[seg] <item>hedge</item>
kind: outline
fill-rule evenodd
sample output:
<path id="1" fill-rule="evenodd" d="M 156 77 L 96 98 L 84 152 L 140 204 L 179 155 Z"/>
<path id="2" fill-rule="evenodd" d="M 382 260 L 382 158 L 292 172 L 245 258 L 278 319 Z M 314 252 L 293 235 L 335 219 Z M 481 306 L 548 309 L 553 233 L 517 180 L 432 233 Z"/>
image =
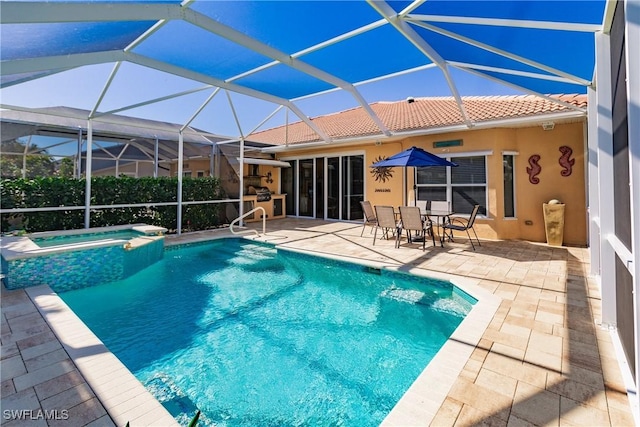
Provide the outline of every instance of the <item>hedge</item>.
<path id="1" fill-rule="evenodd" d="M 48 177 L 31 179 L 1 179 L 0 184 L 0 209 L 71 206 L 85 206 L 86 179 Z M 178 178 L 165 178 L 93 177 L 91 181 L 91 205 L 113 205 L 170 202 L 177 202 Z M 98 227 L 138 223 L 143 223 L 164 227 L 175 233 L 177 220 L 177 206 L 150 206 L 144 207 L 92 209 L 90 220 L 90 227 Z M 6 232 L 18 229 L 30 232 L 75 229 L 84 228 L 84 209 L 46 212 L 34 212 L 18 214 L 3 213 L 0 217 L 0 231 Z M 222 203 L 205 203 L 182 206 L 182 229 L 188 231 L 202 230 L 218 227 L 222 222 L 221 215 Z M 218 178 L 207 177 L 194 179 L 183 178 L 183 201 L 225 200 L 226 196 Z"/>

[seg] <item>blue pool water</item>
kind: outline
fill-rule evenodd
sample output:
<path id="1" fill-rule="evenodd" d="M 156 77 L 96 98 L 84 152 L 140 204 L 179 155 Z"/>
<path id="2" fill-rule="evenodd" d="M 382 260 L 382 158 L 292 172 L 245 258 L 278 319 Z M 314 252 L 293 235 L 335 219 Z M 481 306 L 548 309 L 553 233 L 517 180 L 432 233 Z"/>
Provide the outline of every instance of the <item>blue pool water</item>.
<path id="1" fill-rule="evenodd" d="M 325 425 L 373 426 L 380 423 L 468 313 L 475 300 L 447 282 L 431 280 L 288 252 L 239 239 L 226 239 L 207 243 L 168 248 L 162 260 L 129 278 L 109 284 L 61 293 L 63 299 L 109 348 L 184 426 L 198 408 L 203 412 L 198 425 L 240 426 Z"/>
<path id="2" fill-rule="evenodd" d="M 88 242 L 106 239 L 117 239 L 128 240 L 137 237 L 143 236 L 145 234 L 129 229 L 124 230 L 90 233 L 84 233 L 64 235 L 58 235 L 46 237 L 31 237 L 31 240 L 37 245 L 42 248 L 63 245 Z"/>

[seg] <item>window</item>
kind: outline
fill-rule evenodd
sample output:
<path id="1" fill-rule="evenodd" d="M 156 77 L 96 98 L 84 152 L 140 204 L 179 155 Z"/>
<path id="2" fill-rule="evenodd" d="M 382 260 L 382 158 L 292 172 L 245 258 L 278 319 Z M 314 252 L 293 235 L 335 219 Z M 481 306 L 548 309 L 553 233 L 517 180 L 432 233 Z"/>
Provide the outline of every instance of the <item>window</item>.
<path id="1" fill-rule="evenodd" d="M 191 171 L 189 170 L 183 170 L 183 177 L 186 178 L 191 178 Z"/>
<path id="2" fill-rule="evenodd" d="M 514 183 L 514 155 L 503 155 L 503 172 L 504 194 L 504 218 L 515 218 Z"/>
<path id="3" fill-rule="evenodd" d="M 456 167 L 428 167 L 416 168 L 417 195 L 419 200 L 442 200 L 451 202 L 452 210 L 457 213 L 470 214 L 475 204 L 480 204 L 479 214 L 486 215 L 487 184 L 486 163 L 486 155 L 475 156 L 447 158 L 460 166 Z"/>
<path id="4" fill-rule="evenodd" d="M 202 170 L 198 170 L 196 173 L 197 178 L 203 178 L 205 176 L 205 172 Z"/>

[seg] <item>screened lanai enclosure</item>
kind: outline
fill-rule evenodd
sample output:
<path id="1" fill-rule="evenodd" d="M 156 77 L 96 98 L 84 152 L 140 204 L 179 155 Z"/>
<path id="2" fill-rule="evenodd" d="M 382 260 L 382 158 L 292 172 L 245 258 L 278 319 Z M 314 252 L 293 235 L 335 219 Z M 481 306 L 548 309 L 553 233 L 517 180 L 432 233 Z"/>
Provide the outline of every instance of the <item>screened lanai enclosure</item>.
<path id="1" fill-rule="evenodd" d="M 255 175 L 244 159 L 258 158 L 283 168 L 277 157 L 293 157 L 306 147 L 289 143 L 288 123 L 304 122 L 309 146 L 326 147 L 328 153 L 339 145 L 348 157 L 350 144 L 391 142 L 426 131 L 401 132 L 388 128 L 371 107 L 372 102 L 419 97 L 453 97 L 462 120 L 457 129 L 473 129 L 462 95 L 525 94 L 563 103 L 549 94 L 588 94 L 587 164 L 588 222 L 592 272 L 601 281 L 603 300 L 602 323 L 614 329 L 620 326 L 635 391 L 638 387 L 640 318 L 637 314 L 640 265 L 640 4 L 637 0 L 513 1 L 189 1 L 113 1 L 0 1 L 2 119 L 19 125 L 2 140 L 2 159 L 39 154 L 28 147 L 42 147 L 40 137 L 57 138 L 50 152 L 56 154 L 64 140 L 70 148 L 65 166 L 71 176 L 92 176 L 104 159 L 110 161 L 116 175 L 129 175 L 134 163 L 138 172 L 160 180 L 166 172 L 176 180 L 176 199 L 171 201 L 177 233 L 182 230 L 183 174 L 226 177 L 215 154 L 224 153 L 238 183 L 229 176 L 228 199 L 244 191 L 244 175 Z M 356 137 L 336 137 L 336 130 L 320 126 L 311 118 L 360 107 L 376 130 Z M 262 147 L 252 137 L 259 131 L 283 125 L 283 140 Z M 300 160 L 294 168 L 285 168 L 277 191 L 286 192 L 281 183 L 300 178 Z M 91 180 L 86 180 L 86 202 L 70 208 L 85 211 L 85 226 L 91 213 Z M 56 107 L 65 113 L 34 120 L 26 118 Z M 113 125 L 137 130 L 116 137 L 109 129 Z M 205 156 L 205 165 L 191 171 L 196 156 Z M 26 175 L 25 160 L 15 168 L 15 176 Z M 1 214 L 20 213 L 3 204 Z M 68 134 L 51 136 L 66 126 Z M 243 202 L 236 204 L 239 216 L 244 210 Z M 348 174 L 337 174 L 337 180 L 348 179 Z M 293 214 L 300 215 L 300 200 Z M 20 137 L 20 144 L 7 144 Z M 134 118 L 121 120 L 116 114 Z"/>
<path id="2" fill-rule="evenodd" d="M 173 206 L 176 210 L 181 205 L 214 204 L 219 206 L 207 213 L 218 216 L 210 221 L 209 228 L 227 224 L 237 217 L 242 208 L 240 183 L 245 178 L 240 168 L 240 158 L 249 155 L 245 162 L 257 162 L 277 164 L 270 155 L 260 153 L 265 144 L 238 141 L 190 128 L 181 129 L 181 125 L 111 114 L 109 121 L 93 120 L 91 130 L 92 150 L 88 151 L 87 111 L 65 107 L 55 107 L 26 111 L 4 111 L 0 125 L 2 140 L 0 170 L 4 179 L 66 178 L 77 179 L 106 176 L 139 178 L 148 177 L 154 178 L 176 176 L 179 156 L 183 167 L 181 175 L 184 179 L 214 177 L 216 181 L 202 182 L 207 186 L 218 186 L 215 199 L 178 202 L 178 188 L 165 200 L 131 200 L 127 203 L 113 200 L 109 204 L 90 202 L 83 206 L 61 203 L 53 197 L 43 201 L 45 206 L 26 207 L 15 204 L 9 213 L 3 213 L 3 232 L 29 227 L 24 214 L 53 211 L 63 215 L 75 210 L 85 212 L 85 224 L 91 224 L 91 214 L 103 210 L 163 207 Z M 4 184 L 4 208 L 12 202 L 11 193 Z M 30 231 L 47 231 L 38 220 L 38 227 Z M 171 230 L 181 231 L 177 225 L 164 224 Z M 193 171 L 189 170 L 189 163 L 198 165 Z M 153 212 L 149 211 L 147 219 L 153 221 Z M 56 222 L 51 222 L 50 227 L 61 226 Z M 30 194 L 32 201 L 36 194 Z"/>
<path id="3" fill-rule="evenodd" d="M 548 93 L 583 93 L 592 82 L 595 61 L 594 34 L 602 29 L 605 1 L 572 2 L 503 2 L 463 2 L 417 0 L 412 2 L 356 1 L 351 2 L 263 1 L 22 2 L 2 1 L 2 119 L 23 136 L 21 144 L 2 151 L 8 156 L 39 155 L 43 137 L 51 139 L 63 127 L 67 131 L 52 143 L 59 153 L 65 140 L 78 147 L 69 151 L 62 170 L 75 176 L 178 176 L 176 231 L 181 232 L 182 179 L 186 176 L 215 176 L 226 181 L 225 194 L 243 193 L 245 172 L 244 157 L 266 157 L 255 150 L 247 154 L 255 131 L 302 121 L 319 144 L 346 144 L 359 138 L 334 137 L 335 132 L 317 125 L 310 117 L 348 108 L 363 108 L 378 131 L 365 137 L 391 141 L 403 135 L 388 128 L 369 105 L 385 93 L 397 97 L 426 95 L 453 96 L 466 128 L 474 128 L 461 97 L 468 93 L 469 79 L 480 79 L 508 93 L 529 93 L 562 103 Z M 344 201 L 322 217 L 358 220 L 357 199 L 347 199 L 363 189 L 344 187 L 357 158 L 342 167 L 324 193 Z M 319 169 L 297 164 L 283 172 L 279 192 L 290 194 L 305 179 L 318 179 L 304 175 Z M 286 213 L 313 217 L 328 200 L 311 206 L 302 195 L 286 199 Z M 228 174 L 214 158 L 226 150 L 236 147 L 230 158 L 236 174 Z M 85 227 L 90 223 L 91 180 L 86 180 Z M 209 158 L 210 164 L 190 171 L 194 158 Z M 280 144 L 291 151 L 302 147 L 289 146 L 286 134 Z M 25 177 L 28 171 L 26 159 L 20 169 Z M 236 211 L 241 215 L 246 207 L 240 202 Z M 38 131 L 27 137 L 29 126 Z M 123 131 L 121 136 L 114 134 L 114 127 Z M 572 46 L 569 56 L 563 46 Z M 237 183 L 237 193 L 229 186 Z"/>

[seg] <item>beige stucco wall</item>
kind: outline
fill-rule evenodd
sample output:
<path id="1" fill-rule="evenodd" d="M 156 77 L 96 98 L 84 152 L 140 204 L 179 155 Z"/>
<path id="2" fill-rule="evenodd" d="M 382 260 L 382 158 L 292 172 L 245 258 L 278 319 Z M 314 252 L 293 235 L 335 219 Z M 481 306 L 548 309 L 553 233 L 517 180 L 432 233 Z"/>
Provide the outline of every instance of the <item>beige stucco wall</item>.
<path id="1" fill-rule="evenodd" d="M 519 239 L 540 242 L 546 242 L 542 205 L 552 199 L 557 199 L 566 204 L 564 244 L 585 246 L 587 242 L 585 169 L 584 160 L 585 141 L 583 121 L 569 124 L 556 124 L 553 130 L 544 131 L 540 125 L 528 127 L 486 129 L 407 138 L 399 141 L 366 142 L 358 145 L 325 147 L 280 154 L 280 157 L 311 157 L 343 153 L 364 153 L 367 170 L 365 174 L 365 198 L 375 204 L 398 206 L 404 203 L 403 178 L 403 168 L 394 168 L 391 176 L 385 181 L 377 180 L 369 166 L 381 157 L 387 157 L 415 145 L 443 157 L 451 153 L 469 154 L 490 152 L 487 156 L 488 192 L 487 217 L 478 219 L 475 228 L 481 238 L 500 239 Z M 516 218 L 504 218 L 503 152 L 514 153 L 515 205 Z M 562 153 L 558 150 L 562 146 L 569 146 L 573 151 L 570 159 L 574 160 L 571 176 L 561 176 L 563 168 L 559 163 Z M 539 184 L 531 184 L 527 170 L 531 155 L 540 155 Z M 463 139 L 463 145 L 458 147 L 434 148 L 433 142 Z M 413 202 L 413 171 L 410 167 L 407 171 L 407 196 L 409 204 Z"/>
<path id="2" fill-rule="evenodd" d="M 260 186 L 269 188 L 272 193 L 277 193 L 279 189 L 279 179 L 280 175 L 279 168 L 266 165 L 259 165 L 259 173 L 262 177 L 260 181 Z M 233 169 L 228 163 L 223 162 L 222 169 L 222 183 L 225 190 L 230 197 L 238 197 L 237 190 L 238 182 L 235 180 L 229 180 L 229 175 L 232 174 L 237 178 Z M 197 178 L 197 171 L 203 171 L 205 177 L 209 177 L 210 159 L 198 159 L 185 162 L 184 171 L 191 171 L 191 178 Z M 177 163 L 171 164 L 171 176 L 176 176 L 177 172 Z M 249 165 L 245 164 L 243 174 L 245 177 L 250 174 Z M 268 182 L 267 177 L 268 173 L 271 173 L 271 178 L 274 182 Z M 244 184 L 246 188 L 247 183 Z"/>
<path id="3" fill-rule="evenodd" d="M 131 162 L 119 166 L 118 170 L 118 174 L 123 175 L 127 175 L 133 177 L 153 177 L 154 165 L 150 162 L 137 162 L 137 166 L 135 162 Z M 108 168 L 96 171 L 92 171 L 92 176 L 116 176 L 116 170 L 114 166 L 113 168 Z M 169 171 L 160 167 L 158 170 L 158 176 L 169 176 Z M 162 166 L 166 167 L 169 165 L 164 165 Z"/>
<path id="4" fill-rule="evenodd" d="M 545 130 L 539 125 L 515 128 L 499 128 L 464 131 L 414 137 L 391 141 L 378 141 L 374 139 L 359 144 L 318 146 L 303 150 L 299 149 L 279 154 L 279 158 L 309 158 L 321 156 L 363 154 L 365 159 L 365 199 L 376 205 L 390 205 L 396 207 L 406 202 L 413 203 L 413 168 L 406 169 L 406 197 L 403 184 L 404 169 L 395 167 L 386 181 L 378 180 L 369 166 L 382 157 L 388 157 L 415 145 L 442 157 L 456 153 L 467 155 L 487 154 L 487 217 L 478 218 L 475 228 L 481 238 L 498 239 L 519 239 L 538 242 L 546 242 L 542 204 L 556 198 L 565 204 L 565 218 L 564 245 L 587 245 L 587 230 L 584 121 L 566 124 L 556 124 L 553 130 Z M 516 218 L 504 218 L 503 152 L 514 154 L 515 204 Z M 260 184 L 268 187 L 274 194 L 279 191 L 280 169 L 261 165 L 259 174 L 264 175 L 271 171 L 274 182 L 269 184 L 263 177 Z M 574 160 L 571 176 L 562 176 L 563 167 L 559 164 L 561 146 L 571 147 L 572 153 L 570 159 Z M 527 169 L 532 155 L 539 155 L 541 171 L 537 176 L 539 184 L 530 183 Z M 190 171 L 203 170 L 209 175 L 209 160 L 192 160 L 188 162 Z M 462 146 L 445 148 L 434 148 L 435 141 L 463 140 Z M 248 174 L 247 165 L 243 174 Z M 171 173 L 175 175 L 175 164 Z"/>

